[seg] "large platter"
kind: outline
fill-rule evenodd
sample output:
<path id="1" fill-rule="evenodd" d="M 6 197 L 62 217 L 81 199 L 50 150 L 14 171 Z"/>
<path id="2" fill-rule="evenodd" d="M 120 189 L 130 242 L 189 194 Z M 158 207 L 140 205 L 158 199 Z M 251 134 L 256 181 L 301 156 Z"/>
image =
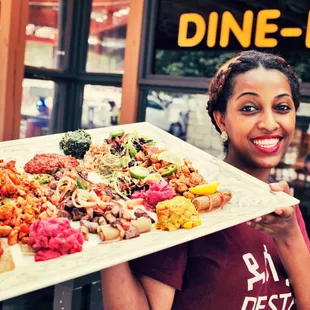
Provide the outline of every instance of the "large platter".
<path id="1" fill-rule="evenodd" d="M 138 238 L 104 245 L 98 245 L 98 239 L 93 238 L 91 241 L 85 242 L 82 252 L 35 264 L 33 257 L 22 256 L 19 245 L 12 246 L 12 250 L 16 268 L 12 271 L 0 274 L 0 301 L 91 273 L 145 255 L 195 239 L 200 237 L 241 223 L 256 217 L 272 212 L 275 208 L 297 204 L 298 200 L 283 193 L 274 193 L 270 191 L 268 185 L 231 166 L 185 142 L 147 123 L 138 123 L 119 126 L 127 132 L 136 131 L 156 140 L 162 146 L 168 149 L 180 152 L 183 156 L 192 160 L 193 164 L 205 178 L 208 182 L 219 180 L 221 185 L 219 189 L 230 189 L 233 194 L 232 200 L 221 210 L 215 210 L 210 213 L 202 214 L 202 225 L 189 230 L 182 229 L 172 232 L 152 231 L 142 235 Z M 0 143 L 0 159 L 9 160 L 16 160 L 16 167 L 20 168 L 37 153 L 45 153 L 50 152 L 61 153 L 58 144 L 62 134 L 4 142 Z M 89 131 L 93 139 L 93 143 L 100 143 L 117 127 L 94 129 Z"/>

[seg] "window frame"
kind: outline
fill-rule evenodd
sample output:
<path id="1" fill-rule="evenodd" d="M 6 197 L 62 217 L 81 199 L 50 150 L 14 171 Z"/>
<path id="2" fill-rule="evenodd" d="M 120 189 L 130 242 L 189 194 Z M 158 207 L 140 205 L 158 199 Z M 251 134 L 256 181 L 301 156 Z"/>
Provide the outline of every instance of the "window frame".
<path id="1" fill-rule="evenodd" d="M 66 25 L 62 39 L 64 40 L 64 69 L 51 69 L 34 67 L 25 65 L 24 78 L 31 79 L 50 80 L 55 83 L 53 111 L 53 116 L 51 120 L 50 129 L 51 133 L 59 133 L 80 128 L 81 122 L 84 88 L 86 84 L 106 86 L 122 87 L 122 82 L 123 74 L 105 73 L 94 73 L 86 71 L 86 67 L 88 51 L 88 41 L 90 26 L 90 18 L 92 10 L 92 0 L 74 1 L 76 0 L 59 0 L 66 5 L 64 9 L 59 11 L 60 17 L 66 20 Z"/>

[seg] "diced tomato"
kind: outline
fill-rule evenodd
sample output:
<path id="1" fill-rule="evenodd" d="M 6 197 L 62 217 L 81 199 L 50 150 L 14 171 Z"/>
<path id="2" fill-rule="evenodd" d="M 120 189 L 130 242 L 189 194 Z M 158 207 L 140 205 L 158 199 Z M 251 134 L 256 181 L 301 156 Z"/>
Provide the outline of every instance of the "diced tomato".
<path id="1" fill-rule="evenodd" d="M 20 232 L 27 233 L 27 235 L 30 231 L 30 225 L 25 223 L 24 223 L 20 225 Z"/>
<path id="2" fill-rule="evenodd" d="M 156 171 L 157 171 L 162 167 L 161 163 L 156 163 L 155 166 Z"/>
<path id="3" fill-rule="evenodd" d="M 99 189 L 95 188 L 94 191 L 95 192 L 97 196 L 101 197 L 102 195 L 102 191 Z"/>

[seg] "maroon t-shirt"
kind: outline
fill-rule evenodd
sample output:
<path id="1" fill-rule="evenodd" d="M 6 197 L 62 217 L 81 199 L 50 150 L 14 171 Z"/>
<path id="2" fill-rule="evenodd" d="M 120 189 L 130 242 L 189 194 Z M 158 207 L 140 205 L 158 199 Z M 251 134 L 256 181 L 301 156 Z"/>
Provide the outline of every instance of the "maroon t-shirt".
<path id="1" fill-rule="evenodd" d="M 137 273 L 143 274 L 169 285 L 177 289 L 172 309 L 184 309 L 188 310 L 203 309 L 222 310 L 226 309 L 237 310 L 257 310 L 261 309 L 284 310 L 292 309 L 294 303 L 289 282 L 272 239 L 256 231 L 245 224 L 241 224 L 236 226 L 157 253 L 140 258 L 131 262 L 131 268 Z M 300 210 L 297 207 L 297 216 L 299 224 L 310 251 L 310 244 Z"/>

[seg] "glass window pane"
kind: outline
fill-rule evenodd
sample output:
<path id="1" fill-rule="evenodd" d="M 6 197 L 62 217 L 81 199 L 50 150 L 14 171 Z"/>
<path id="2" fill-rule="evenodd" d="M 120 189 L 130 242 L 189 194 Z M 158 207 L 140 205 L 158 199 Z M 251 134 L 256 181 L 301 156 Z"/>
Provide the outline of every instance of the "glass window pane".
<path id="1" fill-rule="evenodd" d="M 81 124 L 82 128 L 88 128 L 86 129 L 94 128 L 111 126 L 119 124 L 121 103 L 121 88 L 117 87 L 102 86 L 92 85 L 85 85 L 84 92 L 84 98 L 82 112 L 82 119 Z"/>
<path id="2" fill-rule="evenodd" d="M 158 7 L 157 23 L 156 27 L 153 69 L 154 74 L 183 76 L 202 77 L 210 78 L 221 63 L 241 50 L 254 48 L 259 50 L 275 52 L 283 57 L 293 66 L 303 82 L 310 82 L 310 64 L 309 49 L 305 43 L 310 37 L 308 13 L 310 9 L 310 1 L 297 1 L 295 6 L 292 1 L 283 0 L 275 1 L 262 1 L 228 0 L 216 1 L 206 0 L 193 3 L 187 0 L 158 0 Z M 270 10 L 277 9 L 281 12 L 281 16 L 271 18 L 267 23 L 277 26 L 279 30 L 266 35 L 264 26 L 256 26 L 263 23 L 263 17 L 258 15 L 261 10 Z M 253 27 L 249 26 L 251 18 L 247 18 L 246 27 L 242 28 L 246 11 L 253 14 Z M 232 25 L 232 20 L 236 21 L 244 31 L 236 35 L 236 28 L 230 29 Z M 188 13 L 193 13 L 188 23 L 183 21 L 180 27 L 180 17 Z M 282 30 L 290 32 L 289 28 L 295 29 L 295 34 L 285 35 Z M 267 39 L 262 41 L 258 38 L 265 38 L 265 34 Z M 267 47 L 267 43 L 276 45 Z M 222 15 L 226 12 L 225 17 Z"/>
<path id="3" fill-rule="evenodd" d="M 93 0 L 92 7 L 90 30 L 88 42 L 88 53 L 86 71 L 91 72 L 118 73 L 122 74 L 124 70 L 124 61 L 125 41 L 129 10 L 129 0 L 120 1 L 116 0 L 106 1 Z"/>
<path id="4" fill-rule="evenodd" d="M 66 12 L 65 11 L 67 0 L 55 0 L 49 1 L 33 0 L 29 2 L 29 21 L 26 30 L 26 42 L 25 65 L 37 67 L 43 67 L 51 69 L 64 69 L 64 33 L 66 25 L 65 16 Z"/>
<path id="5" fill-rule="evenodd" d="M 51 118 L 53 106 L 54 91 L 55 83 L 51 81 L 47 81 L 30 79 L 24 79 L 23 84 L 23 94 L 21 112 L 20 138 L 25 138 L 37 136 L 45 135 L 50 133 L 49 127 L 49 123 Z"/>
<path id="6" fill-rule="evenodd" d="M 206 110 L 206 104 L 208 99 L 208 95 L 196 94 L 177 93 L 158 91 L 149 91 L 147 98 L 147 104 L 145 118 L 146 121 L 162 129 L 215 156 L 219 157 L 223 157 L 223 148 L 219 134 L 215 129 Z M 157 109 L 158 105 L 163 109 Z"/>

